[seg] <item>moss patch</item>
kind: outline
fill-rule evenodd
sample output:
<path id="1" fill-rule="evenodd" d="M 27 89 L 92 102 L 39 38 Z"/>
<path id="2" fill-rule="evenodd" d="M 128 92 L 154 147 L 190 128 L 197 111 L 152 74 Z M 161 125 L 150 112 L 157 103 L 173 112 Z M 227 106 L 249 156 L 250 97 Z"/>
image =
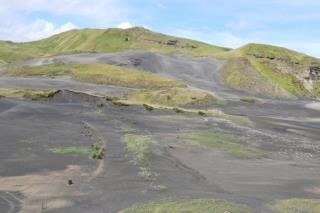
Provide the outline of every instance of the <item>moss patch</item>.
<path id="1" fill-rule="evenodd" d="M 222 151 L 232 156 L 239 158 L 259 158 L 263 156 L 262 152 L 256 149 L 251 148 L 242 140 L 235 136 L 223 133 L 212 132 L 196 131 L 195 132 L 189 133 L 185 135 L 186 141 L 192 144 L 198 145 L 215 149 Z"/>
<path id="2" fill-rule="evenodd" d="M 251 211 L 247 206 L 230 202 L 223 200 L 216 200 L 198 199 L 193 200 L 169 201 L 156 202 L 142 205 L 137 205 L 124 210 L 120 211 L 120 213 L 148 213 L 152 212 L 175 213 L 182 213 L 186 212 L 199 213 L 223 213 L 227 212 L 232 213 L 250 213 Z"/>
<path id="3" fill-rule="evenodd" d="M 276 202 L 276 204 L 274 204 L 273 208 L 276 213 L 319 213 L 320 211 L 320 200 L 318 199 L 290 199 L 288 200 L 284 200 Z"/>
<path id="4" fill-rule="evenodd" d="M 175 87 L 183 87 L 187 86 L 184 83 L 151 73 L 130 68 L 126 68 L 118 66 L 103 64 L 68 64 L 59 63 L 47 65 L 30 67 L 30 66 L 17 67 L 13 67 L 6 71 L 7 75 L 14 76 L 45 76 L 70 75 L 76 80 L 90 83 L 101 84 L 105 84 L 129 87 L 131 88 L 154 89 L 168 88 Z"/>
<path id="5" fill-rule="evenodd" d="M 16 88 L 0 87 L 0 96 L 11 98 L 25 99 L 38 100 L 45 99 L 53 96 L 57 91 L 56 90 L 52 90 L 34 89 Z"/>

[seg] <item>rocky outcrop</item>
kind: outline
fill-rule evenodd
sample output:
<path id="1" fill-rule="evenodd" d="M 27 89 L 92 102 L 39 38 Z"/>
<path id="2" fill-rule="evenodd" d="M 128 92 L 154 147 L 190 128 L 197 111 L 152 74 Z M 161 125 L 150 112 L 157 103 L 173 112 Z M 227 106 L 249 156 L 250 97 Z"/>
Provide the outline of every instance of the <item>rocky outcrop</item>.
<path id="1" fill-rule="evenodd" d="M 309 75 L 309 79 L 312 80 L 320 80 L 320 66 L 313 66 L 311 67 L 310 68 Z"/>

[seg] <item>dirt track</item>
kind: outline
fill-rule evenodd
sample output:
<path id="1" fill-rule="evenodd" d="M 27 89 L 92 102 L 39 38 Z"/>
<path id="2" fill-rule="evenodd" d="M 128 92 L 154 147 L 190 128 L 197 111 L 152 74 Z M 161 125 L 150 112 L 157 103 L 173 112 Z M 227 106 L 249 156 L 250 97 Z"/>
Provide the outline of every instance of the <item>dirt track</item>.
<path id="1" fill-rule="evenodd" d="M 255 124 L 251 126 L 242 126 L 221 118 L 213 117 L 204 117 L 194 114 L 177 114 L 169 110 L 155 110 L 150 112 L 139 106 L 118 106 L 98 98 L 88 98 L 81 94 L 64 91 L 51 100 L 39 102 L 0 98 L 0 161 L 0 212 L 41 212 L 91 212 L 115 212 L 133 204 L 170 198 L 221 198 L 250 205 L 256 213 L 270 212 L 269 204 L 276 200 L 295 197 L 306 198 L 320 198 L 319 190 L 320 184 L 320 136 L 318 132 L 320 128 L 320 118 L 317 104 L 307 101 L 277 101 L 265 99 L 265 103 L 247 104 L 238 101 L 241 94 L 219 84 L 217 78 L 212 72 L 217 71 L 223 62 L 213 61 L 203 63 L 206 59 L 180 60 L 180 56 L 170 59 L 162 55 L 131 51 L 126 53 L 116 54 L 82 54 L 74 56 L 59 56 L 53 59 L 42 59 L 40 64 L 54 60 L 60 60 L 85 63 L 99 61 L 118 64 L 127 61 L 123 66 L 134 66 L 140 60 L 139 68 L 157 72 L 187 81 L 190 85 L 213 91 L 228 101 L 212 106 L 233 114 L 248 115 Z M 238 159 L 216 150 L 203 149 L 186 144 L 181 134 L 195 130 L 228 133 L 245 139 L 247 143 L 268 153 L 266 157 L 259 159 Z M 139 175 L 139 165 L 132 164 L 126 152 L 123 137 L 126 133 L 152 135 L 159 143 L 152 147 L 151 166 L 152 171 L 158 174 L 156 180 L 150 182 Z M 16 79 L 0 76 L 0 85 L 44 88 L 71 89 L 82 91 L 102 92 L 108 94 L 121 94 L 126 88 L 80 84 L 65 77 L 50 79 L 42 78 Z M 106 143 L 106 155 L 103 163 L 80 155 L 59 155 L 49 152 L 49 148 L 60 146 L 90 146 L 92 142 L 91 138 L 81 134 L 85 124 L 89 124 L 94 134 Z M 71 187 L 66 182 L 70 178 L 75 182 Z M 163 60 L 160 65 L 152 61 L 155 56 L 157 61 Z M 104 108 L 97 107 L 98 102 L 104 102 Z"/>

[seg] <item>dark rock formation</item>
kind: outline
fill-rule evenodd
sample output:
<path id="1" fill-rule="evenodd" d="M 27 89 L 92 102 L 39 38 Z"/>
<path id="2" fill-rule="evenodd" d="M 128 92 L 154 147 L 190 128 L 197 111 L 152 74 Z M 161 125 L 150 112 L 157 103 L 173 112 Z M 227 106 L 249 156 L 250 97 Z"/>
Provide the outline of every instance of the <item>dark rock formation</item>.
<path id="1" fill-rule="evenodd" d="M 167 45 L 173 46 L 177 44 L 178 42 L 178 40 L 168 40 L 167 43 Z"/>
<path id="2" fill-rule="evenodd" d="M 320 80 L 320 66 L 312 66 L 311 68 L 310 66 L 309 79 L 314 80 Z"/>

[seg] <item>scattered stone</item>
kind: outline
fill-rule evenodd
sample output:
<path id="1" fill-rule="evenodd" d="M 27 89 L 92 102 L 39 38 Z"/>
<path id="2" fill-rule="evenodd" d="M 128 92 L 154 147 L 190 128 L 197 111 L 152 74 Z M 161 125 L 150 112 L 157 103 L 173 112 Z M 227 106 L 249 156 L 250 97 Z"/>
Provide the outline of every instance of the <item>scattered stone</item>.
<path id="1" fill-rule="evenodd" d="M 73 185 L 74 184 L 72 180 L 73 179 L 69 179 L 68 181 L 68 185 Z"/>
<path id="2" fill-rule="evenodd" d="M 99 103 L 98 102 L 97 107 L 100 108 L 104 107 L 104 104 L 103 103 Z"/>

